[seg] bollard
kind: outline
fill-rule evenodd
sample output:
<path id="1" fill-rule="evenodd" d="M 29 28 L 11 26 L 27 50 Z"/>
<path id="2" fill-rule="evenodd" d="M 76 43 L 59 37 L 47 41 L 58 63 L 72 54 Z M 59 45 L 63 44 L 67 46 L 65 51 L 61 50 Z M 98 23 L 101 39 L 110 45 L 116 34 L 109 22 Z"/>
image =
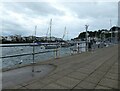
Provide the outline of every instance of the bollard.
<path id="1" fill-rule="evenodd" d="M 60 50 L 61 49 L 57 48 L 55 50 L 55 58 L 59 58 L 60 56 Z"/>
<path id="2" fill-rule="evenodd" d="M 56 49 L 54 50 L 55 54 L 55 58 L 57 58 L 58 54 L 57 51 L 59 50 Z"/>
<path id="3" fill-rule="evenodd" d="M 58 59 L 60 56 L 60 48 L 58 48 L 58 53 L 59 51 Z"/>
<path id="4" fill-rule="evenodd" d="M 54 56 L 56 59 L 56 49 L 54 49 Z"/>
<path id="5" fill-rule="evenodd" d="M 80 47 L 78 45 L 78 53 L 80 53 Z"/>
<path id="6" fill-rule="evenodd" d="M 72 48 L 70 48 L 70 55 L 72 55 Z"/>

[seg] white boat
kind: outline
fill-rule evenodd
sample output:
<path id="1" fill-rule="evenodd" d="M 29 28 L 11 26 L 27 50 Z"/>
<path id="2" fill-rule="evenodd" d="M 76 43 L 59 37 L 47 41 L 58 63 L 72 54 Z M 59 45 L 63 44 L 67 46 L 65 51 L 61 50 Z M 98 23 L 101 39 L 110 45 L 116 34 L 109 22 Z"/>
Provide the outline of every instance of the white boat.
<path id="1" fill-rule="evenodd" d="M 44 45 L 45 49 L 55 49 L 59 47 L 60 46 L 54 45 L 45 45 L 45 47 Z"/>

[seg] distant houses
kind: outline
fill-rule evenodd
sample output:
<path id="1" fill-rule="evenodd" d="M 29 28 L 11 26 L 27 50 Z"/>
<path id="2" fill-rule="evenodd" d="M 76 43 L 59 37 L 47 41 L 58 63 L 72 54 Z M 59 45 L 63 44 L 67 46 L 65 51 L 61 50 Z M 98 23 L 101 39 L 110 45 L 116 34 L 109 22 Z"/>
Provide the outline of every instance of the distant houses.
<path id="1" fill-rule="evenodd" d="M 9 36 L 0 36 L 0 41 L 1 39 L 2 43 L 32 43 L 34 39 L 35 42 L 67 42 L 61 38 L 53 37 L 54 36 L 49 37 L 43 36 L 44 37 L 26 36 L 16 35 L 13 35 Z M 119 41 L 120 41 L 119 30 L 120 32 L 120 27 L 117 27 L 115 26 L 113 27 L 109 30 L 106 29 L 102 29 L 97 31 L 88 31 L 88 41 L 91 37 L 91 39 L 106 41 L 104 40 L 109 41 L 113 40 L 113 41 L 117 39 Z M 70 40 L 75 41 L 85 41 L 86 39 L 86 32 L 81 32 L 81 33 L 77 35 L 79 36 L 73 39 Z"/>
<path id="2" fill-rule="evenodd" d="M 1 39 L 2 43 L 32 43 L 34 39 L 35 42 L 51 42 L 49 41 L 54 42 L 58 42 L 65 41 L 61 38 L 51 37 L 52 38 L 48 37 L 42 37 L 28 36 L 14 35 L 10 35 L 12 36 L 0 36 L 0 41 Z"/>
<path id="3" fill-rule="evenodd" d="M 88 31 L 88 38 L 94 39 L 96 40 L 100 40 L 105 41 L 103 40 L 110 41 L 113 39 L 113 40 L 118 39 L 116 40 L 120 41 L 119 33 L 120 29 L 120 27 L 117 27 L 116 26 L 112 27 L 110 30 L 104 29 L 103 29 L 96 31 Z M 80 40 L 85 41 L 86 39 L 86 32 L 82 32 L 78 35 L 79 36 L 71 40 Z M 112 39 L 111 40 L 111 38 L 112 38 Z M 88 39 L 88 40 L 89 40 L 90 39 Z"/>

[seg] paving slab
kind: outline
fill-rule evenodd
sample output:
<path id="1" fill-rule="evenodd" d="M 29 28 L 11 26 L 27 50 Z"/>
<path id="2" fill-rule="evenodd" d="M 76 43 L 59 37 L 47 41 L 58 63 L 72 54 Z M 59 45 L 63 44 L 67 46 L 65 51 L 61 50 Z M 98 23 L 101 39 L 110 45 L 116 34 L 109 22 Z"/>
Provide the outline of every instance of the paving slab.
<path id="1" fill-rule="evenodd" d="M 73 91 L 77 89 L 78 90 L 82 89 L 80 90 L 85 89 L 78 86 L 77 86 L 70 91 Z"/>
<path id="2" fill-rule="evenodd" d="M 119 69 L 110 69 L 109 72 L 114 74 L 118 74 L 119 72 L 120 75 L 120 72 L 117 70 Z"/>
<path id="3" fill-rule="evenodd" d="M 55 81 L 57 79 L 54 79 L 50 77 L 47 77 L 43 79 L 39 79 L 39 82 L 41 82 L 45 84 L 48 84 Z"/>
<path id="4" fill-rule="evenodd" d="M 111 88 L 102 86 L 98 85 L 97 85 L 95 89 L 113 89 Z"/>
<path id="5" fill-rule="evenodd" d="M 61 84 L 60 85 L 68 88 L 71 89 L 75 86 L 81 81 L 73 78 L 68 77 L 64 77 L 56 81 L 57 84 Z"/>
<path id="6" fill-rule="evenodd" d="M 69 77 L 77 79 L 82 80 L 88 76 L 87 74 L 82 73 L 78 71 L 74 72 L 70 73 L 72 74 L 68 74 L 68 78 Z"/>
<path id="7" fill-rule="evenodd" d="M 108 73 L 105 75 L 106 78 L 116 80 L 120 80 L 118 78 L 118 74 Z"/>
<path id="8" fill-rule="evenodd" d="M 118 87 L 118 81 L 106 78 L 103 78 L 100 82 L 99 84 L 105 87 L 114 88 L 112 89 L 117 89 Z"/>
<path id="9" fill-rule="evenodd" d="M 64 77 L 58 74 L 54 74 L 50 76 L 49 77 L 56 80 L 61 78 Z"/>
<path id="10" fill-rule="evenodd" d="M 76 70 L 80 72 L 88 75 L 92 73 L 93 72 L 95 71 L 92 69 L 81 68 Z"/>
<path id="11" fill-rule="evenodd" d="M 89 77 L 100 78 L 102 78 L 105 74 L 105 72 L 97 71 L 96 70 L 93 74 L 89 75 Z"/>
<path id="12" fill-rule="evenodd" d="M 42 88 L 43 89 L 69 89 L 65 87 L 57 84 L 58 83 L 52 83 Z"/>
<path id="13" fill-rule="evenodd" d="M 17 89 L 22 89 L 27 90 L 27 88 L 26 87 L 22 87 Z"/>
<path id="14" fill-rule="evenodd" d="M 78 84 L 75 88 L 80 88 L 78 87 L 85 89 L 94 89 L 96 85 L 97 84 L 95 84 L 88 82 L 82 81 L 82 82 Z"/>
<path id="15" fill-rule="evenodd" d="M 102 78 L 94 77 L 89 77 L 84 80 L 84 81 L 89 82 L 94 84 L 98 84 L 98 83 L 101 79 Z"/>
<path id="16" fill-rule="evenodd" d="M 26 86 L 24 86 L 28 89 L 39 89 L 46 85 L 47 84 L 45 84 L 41 82 L 37 82 L 30 84 Z"/>

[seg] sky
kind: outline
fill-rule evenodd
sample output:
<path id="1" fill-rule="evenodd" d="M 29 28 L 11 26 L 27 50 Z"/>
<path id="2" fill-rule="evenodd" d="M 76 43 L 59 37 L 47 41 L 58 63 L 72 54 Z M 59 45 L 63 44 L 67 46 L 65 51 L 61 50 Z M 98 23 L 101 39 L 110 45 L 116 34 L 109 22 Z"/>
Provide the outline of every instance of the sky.
<path id="1" fill-rule="evenodd" d="M 85 31 L 85 27 L 86 23 L 88 26 L 89 24 L 88 31 L 93 31 L 101 29 L 110 29 L 111 26 L 117 25 L 118 15 L 118 3 L 116 2 L 99 2 L 95 1 L 91 2 L 86 1 L 86 2 L 77 1 L 63 2 L 53 1 L 55 2 L 47 1 L 43 1 L 41 2 L 2 2 L 0 6 L 0 16 L 0 21 L 2 21 L 2 24 L 0 24 L 0 29 L 2 30 L 2 34 L 3 36 L 12 35 L 18 34 L 19 35 L 25 36 L 34 35 L 35 31 L 35 26 L 37 26 L 36 32 L 36 36 L 49 36 L 49 32 L 50 33 L 48 29 L 50 25 L 50 19 L 52 19 L 51 34 L 56 37 L 62 38 L 62 37 L 65 31 L 65 39 L 68 38 L 70 39 L 73 38 L 77 37 L 79 34 L 80 33 Z M 65 30 L 65 25 L 66 27 L 66 33 Z M 111 24 L 110 22 L 111 19 Z"/>

